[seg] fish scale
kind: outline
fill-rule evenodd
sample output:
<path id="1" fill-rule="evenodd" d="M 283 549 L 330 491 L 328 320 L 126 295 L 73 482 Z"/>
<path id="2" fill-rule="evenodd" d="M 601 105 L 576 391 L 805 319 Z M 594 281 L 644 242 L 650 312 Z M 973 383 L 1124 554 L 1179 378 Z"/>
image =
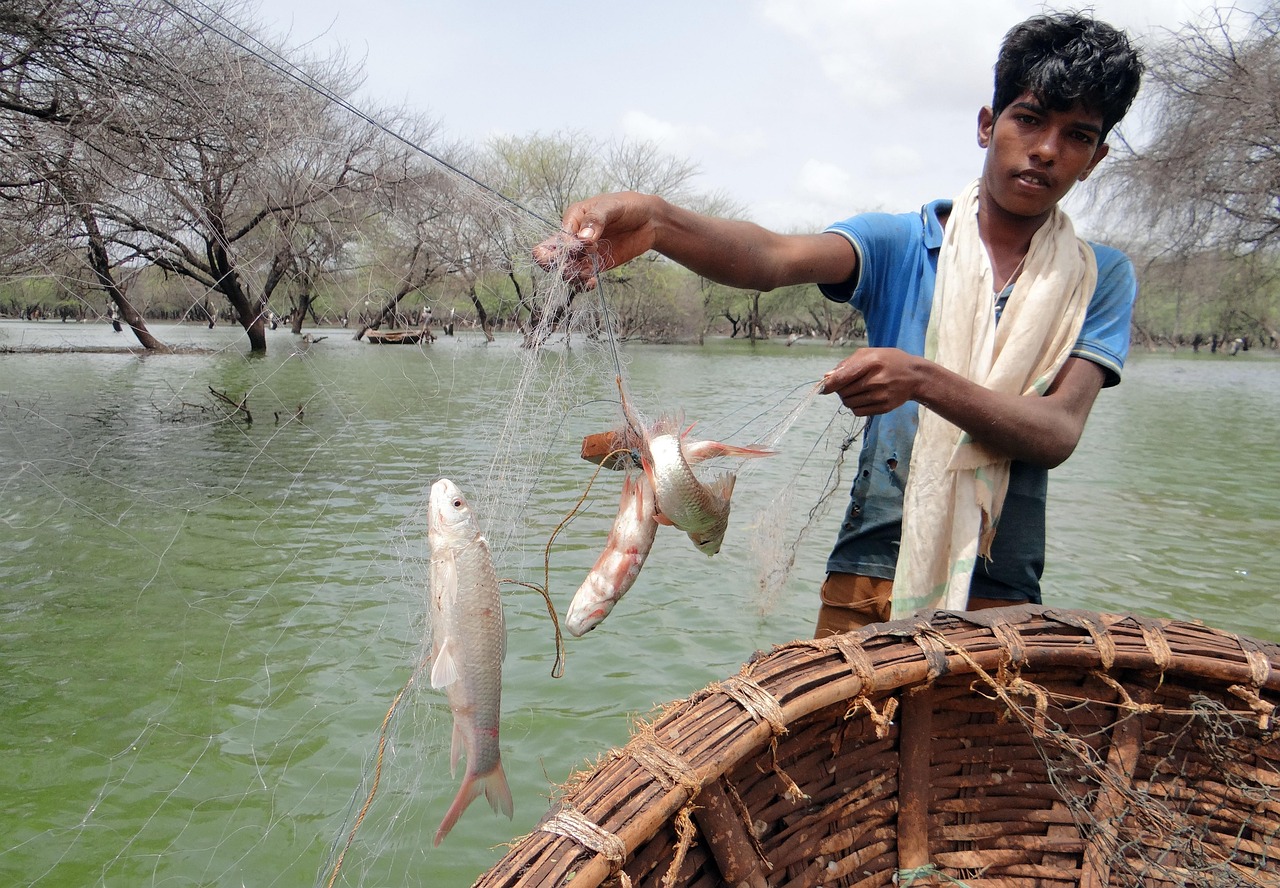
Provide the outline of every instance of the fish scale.
<path id="1" fill-rule="evenodd" d="M 712 556 L 719 550 L 728 522 L 731 496 L 736 476 L 730 473 L 722 475 L 709 484 L 702 483 L 694 473 L 682 449 L 680 439 L 674 434 L 661 434 L 650 437 L 646 444 L 646 472 L 650 475 L 658 510 L 669 523 L 686 532 L 701 551 Z"/>

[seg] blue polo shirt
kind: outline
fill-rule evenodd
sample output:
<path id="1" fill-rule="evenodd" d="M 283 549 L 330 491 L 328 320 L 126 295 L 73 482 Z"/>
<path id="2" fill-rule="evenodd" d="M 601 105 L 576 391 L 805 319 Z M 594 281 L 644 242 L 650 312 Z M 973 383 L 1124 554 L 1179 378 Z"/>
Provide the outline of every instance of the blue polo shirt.
<path id="1" fill-rule="evenodd" d="M 824 296 L 836 302 L 849 302 L 865 316 L 869 346 L 898 348 L 922 356 L 943 232 L 938 216 L 950 213 L 951 200 L 937 200 L 916 213 L 894 215 L 879 213 L 861 214 L 826 229 L 848 238 L 859 256 L 859 275 L 843 284 L 821 286 Z M 893 578 L 901 530 L 902 502 L 917 424 L 918 404 L 913 400 L 888 413 L 871 417 L 863 432 L 858 471 L 852 487 L 850 503 L 827 565 L 827 571 Z M 1039 584 L 1044 565 L 1047 470 L 1014 460 L 1011 467 L 1009 487 L 993 543 L 991 559 L 980 559 L 971 584 L 971 594 L 978 597 L 1040 602 Z M 1106 387 L 1117 384 L 1128 352 L 1131 314 L 1137 288 L 1134 268 L 1123 252 L 1093 243 L 1099 278 L 1073 353 L 1103 367 Z"/>

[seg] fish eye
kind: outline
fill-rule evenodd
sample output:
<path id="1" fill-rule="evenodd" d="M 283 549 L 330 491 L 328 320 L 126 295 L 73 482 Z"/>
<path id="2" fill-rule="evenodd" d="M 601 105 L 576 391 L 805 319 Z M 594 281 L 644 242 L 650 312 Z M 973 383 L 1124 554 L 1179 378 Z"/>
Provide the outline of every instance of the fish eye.
<path id="1" fill-rule="evenodd" d="M 462 508 L 465 503 L 461 498 L 455 498 L 452 502 L 453 507 L 458 509 Z"/>

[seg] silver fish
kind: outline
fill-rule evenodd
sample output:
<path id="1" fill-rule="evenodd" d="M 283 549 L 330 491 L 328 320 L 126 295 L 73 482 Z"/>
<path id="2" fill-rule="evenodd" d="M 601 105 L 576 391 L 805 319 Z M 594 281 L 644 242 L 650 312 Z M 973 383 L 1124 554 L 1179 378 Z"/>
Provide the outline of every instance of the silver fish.
<path id="1" fill-rule="evenodd" d="M 483 792 L 492 809 L 513 816 L 513 800 L 501 762 L 498 738 L 500 715 L 501 667 L 505 652 L 505 625 L 498 582 L 490 551 L 472 510 L 456 484 L 448 479 L 439 479 L 431 489 L 428 506 L 428 538 L 431 549 L 431 606 L 433 646 L 430 680 L 433 688 L 444 688 L 454 717 L 451 748 L 451 771 L 455 772 L 459 758 L 465 751 L 466 767 L 459 790 L 434 836 L 433 844 L 438 846 L 468 806 Z"/>
<path id="2" fill-rule="evenodd" d="M 736 480 L 735 473 L 722 474 L 708 484 L 701 481 L 692 470 L 679 436 L 667 433 L 647 436 L 642 459 L 644 467 L 654 491 L 659 523 L 668 523 L 687 533 L 698 549 L 710 556 L 719 552 L 728 523 L 731 496 Z"/>
<path id="3" fill-rule="evenodd" d="M 658 526 L 653 492 L 646 475 L 639 473 L 625 477 L 618 511 L 603 550 L 586 578 L 573 597 L 566 619 L 566 627 L 575 638 L 581 636 L 601 622 L 634 583 L 652 547 Z"/>

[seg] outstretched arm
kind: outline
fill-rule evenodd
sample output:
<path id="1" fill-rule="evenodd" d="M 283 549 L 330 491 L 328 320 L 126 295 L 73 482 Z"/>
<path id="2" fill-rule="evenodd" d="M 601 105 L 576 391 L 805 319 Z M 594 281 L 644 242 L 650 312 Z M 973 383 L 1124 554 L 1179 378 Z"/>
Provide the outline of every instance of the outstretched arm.
<path id="1" fill-rule="evenodd" d="M 1101 366 L 1080 357 L 1069 357 L 1043 397 L 1003 394 L 988 389 L 923 358 L 895 349 L 861 348 L 823 377 L 823 392 L 838 394 L 844 404 L 859 416 L 885 413 L 913 399 L 969 433 L 975 439 L 1011 458 L 1053 469 L 1069 457 L 1082 435 L 1086 420 L 1105 379 Z"/>
<path id="2" fill-rule="evenodd" d="M 546 268 L 562 262 L 565 277 L 588 289 L 595 286 L 597 272 L 621 265 L 652 249 L 710 280 L 735 287 L 766 290 L 797 283 L 838 283 L 849 279 L 857 271 L 857 255 L 847 240 L 835 234 L 781 235 L 753 223 L 703 215 L 676 206 L 657 196 L 626 192 L 599 196 L 572 205 L 563 217 L 562 233 L 535 247 L 534 258 Z"/>

